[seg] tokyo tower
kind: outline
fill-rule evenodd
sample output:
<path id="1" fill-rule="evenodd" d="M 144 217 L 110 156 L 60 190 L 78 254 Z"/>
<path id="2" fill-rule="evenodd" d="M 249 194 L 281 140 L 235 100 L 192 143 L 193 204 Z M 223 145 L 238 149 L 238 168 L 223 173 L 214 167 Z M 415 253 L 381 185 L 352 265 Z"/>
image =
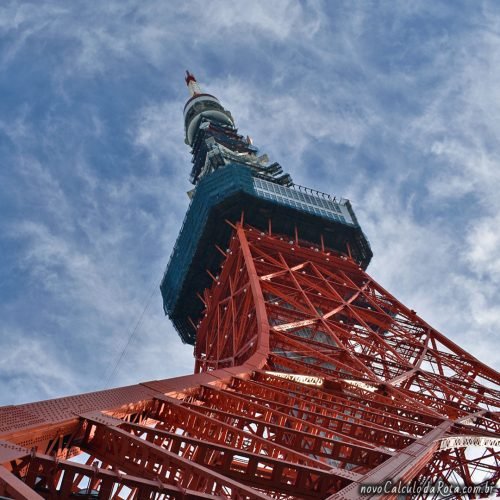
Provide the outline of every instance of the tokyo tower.
<path id="1" fill-rule="evenodd" d="M 191 201 L 161 284 L 164 307 L 183 342 L 194 345 L 194 374 L 46 401 L 0 408 L 0 497 L 19 499 L 94 498 L 105 499 L 204 499 L 227 498 L 250 499 L 475 498 L 496 495 L 500 472 L 500 373 L 477 360 L 406 307 L 365 272 L 373 253 L 348 200 L 297 185 L 280 165 L 259 152 L 248 136 L 240 135 L 230 112 L 213 96 L 202 91 L 193 75 L 187 72 L 186 82 L 191 95 L 184 108 L 185 142 L 192 149 Z"/>

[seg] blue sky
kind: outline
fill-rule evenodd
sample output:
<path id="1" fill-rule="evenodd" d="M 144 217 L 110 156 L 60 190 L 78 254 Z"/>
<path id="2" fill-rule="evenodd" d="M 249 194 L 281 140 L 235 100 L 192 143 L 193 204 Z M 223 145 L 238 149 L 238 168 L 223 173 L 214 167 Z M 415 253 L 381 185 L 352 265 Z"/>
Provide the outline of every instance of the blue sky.
<path id="1" fill-rule="evenodd" d="M 5 1 L 0 8 L 0 404 L 13 404 L 192 372 L 192 347 L 182 345 L 162 310 L 159 283 L 188 204 L 190 154 L 183 142 L 182 109 L 187 96 L 182 73 L 190 68 L 205 90 L 218 96 L 233 114 L 242 133 L 252 136 L 256 145 L 274 161 L 279 161 L 298 183 L 350 199 L 376 254 L 368 271 L 385 287 L 440 331 L 498 370 L 500 305 L 500 7 L 498 2 L 426 2 L 186 1 Z M 145 305 L 150 304 L 111 381 L 110 374 Z"/>

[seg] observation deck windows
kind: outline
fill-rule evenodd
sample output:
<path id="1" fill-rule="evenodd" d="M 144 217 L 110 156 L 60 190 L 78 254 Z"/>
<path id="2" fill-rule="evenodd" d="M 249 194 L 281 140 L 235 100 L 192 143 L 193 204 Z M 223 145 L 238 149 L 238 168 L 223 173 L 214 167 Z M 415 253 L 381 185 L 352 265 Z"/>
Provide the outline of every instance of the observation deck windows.
<path id="1" fill-rule="evenodd" d="M 319 195 L 309 194 L 299 190 L 282 186 L 275 183 L 258 178 L 253 179 L 255 189 L 259 195 L 266 199 L 277 201 L 281 204 L 289 206 L 340 222 L 354 224 L 349 216 L 346 220 L 347 211 L 344 215 L 340 204 L 330 198 Z"/>

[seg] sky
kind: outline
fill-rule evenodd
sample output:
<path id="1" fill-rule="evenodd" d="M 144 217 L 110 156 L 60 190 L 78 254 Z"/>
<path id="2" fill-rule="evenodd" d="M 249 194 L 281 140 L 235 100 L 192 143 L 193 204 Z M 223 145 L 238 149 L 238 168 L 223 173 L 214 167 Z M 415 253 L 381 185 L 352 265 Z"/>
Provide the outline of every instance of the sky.
<path id="1" fill-rule="evenodd" d="M 15 404 L 192 373 L 192 347 L 183 345 L 162 310 L 159 284 L 188 205 L 190 149 L 184 144 L 182 110 L 188 95 L 183 79 L 186 68 L 193 72 L 204 90 L 217 96 L 232 113 L 241 132 L 292 175 L 296 183 L 350 199 L 375 255 L 367 271 L 384 287 L 441 332 L 491 366 L 500 368 L 500 84 L 500 3 L 493 1 L 258 1 L 246 2 L 216 1 L 108 0 L 104 1 L 2 1 L 0 11 L 0 405 Z"/>

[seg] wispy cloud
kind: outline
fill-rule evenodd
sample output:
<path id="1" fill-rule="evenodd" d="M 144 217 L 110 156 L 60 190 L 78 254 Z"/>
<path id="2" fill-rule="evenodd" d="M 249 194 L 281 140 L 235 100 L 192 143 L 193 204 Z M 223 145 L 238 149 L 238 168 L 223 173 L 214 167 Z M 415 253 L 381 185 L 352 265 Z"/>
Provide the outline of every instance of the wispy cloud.
<path id="1" fill-rule="evenodd" d="M 71 393 L 80 389 L 81 385 L 78 381 L 79 374 L 73 371 L 71 365 L 67 363 L 69 356 L 63 347 L 51 337 L 39 331 L 35 331 L 29 342 L 19 342 L 19 338 L 26 340 L 26 334 L 22 329 L 10 328 L 2 328 L 1 334 L 2 346 L 0 353 L 0 379 L 2 383 L 2 403 L 8 403 L 51 398 L 56 394 Z"/>

